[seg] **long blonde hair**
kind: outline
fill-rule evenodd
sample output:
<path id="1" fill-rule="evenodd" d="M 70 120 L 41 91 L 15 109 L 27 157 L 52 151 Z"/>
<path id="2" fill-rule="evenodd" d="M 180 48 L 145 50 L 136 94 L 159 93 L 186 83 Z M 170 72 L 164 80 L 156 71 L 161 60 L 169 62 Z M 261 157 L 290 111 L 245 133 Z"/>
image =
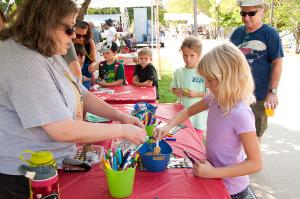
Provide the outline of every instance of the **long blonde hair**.
<path id="1" fill-rule="evenodd" d="M 253 94 L 254 90 L 254 83 L 249 65 L 245 57 L 241 51 L 235 46 L 231 43 L 228 42 L 218 46 L 213 49 L 205 55 L 203 57 L 200 62 L 198 66 L 198 73 L 206 79 L 214 80 L 218 80 L 219 83 L 214 94 L 214 98 L 216 99 L 220 107 L 223 111 L 226 116 L 234 105 L 241 101 L 245 101 L 249 105 L 255 102 L 255 98 Z"/>

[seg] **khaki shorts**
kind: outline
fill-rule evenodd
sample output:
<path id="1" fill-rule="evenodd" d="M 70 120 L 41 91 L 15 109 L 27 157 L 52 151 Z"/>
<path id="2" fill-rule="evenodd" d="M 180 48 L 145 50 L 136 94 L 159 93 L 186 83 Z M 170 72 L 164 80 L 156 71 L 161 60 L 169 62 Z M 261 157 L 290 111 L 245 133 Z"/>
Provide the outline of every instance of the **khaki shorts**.
<path id="1" fill-rule="evenodd" d="M 266 101 L 262 100 L 259 100 L 261 101 L 257 101 L 255 104 L 251 105 L 251 108 L 255 116 L 255 120 L 256 130 L 257 137 L 261 137 L 264 133 L 268 127 L 268 122 L 267 120 L 268 118 L 265 112 L 264 102 Z"/>

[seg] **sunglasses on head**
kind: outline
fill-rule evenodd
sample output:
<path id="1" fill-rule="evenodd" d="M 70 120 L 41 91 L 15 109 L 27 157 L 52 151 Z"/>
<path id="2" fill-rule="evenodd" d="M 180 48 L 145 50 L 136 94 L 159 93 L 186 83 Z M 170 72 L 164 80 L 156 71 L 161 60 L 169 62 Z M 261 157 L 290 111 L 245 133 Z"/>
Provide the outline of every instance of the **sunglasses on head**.
<path id="1" fill-rule="evenodd" d="M 86 34 L 82 35 L 80 34 L 76 34 L 76 38 L 79 39 L 81 38 L 86 39 L 87 37 L 87 35 Z"/>
<path id="2" fill-rule="evenodd" d="M 246 11 L 240 11 L 240 15 L 244 17 L 248 15 L 250 17 L 252 17 L 256 15 L 256 13 L 260 10 L 255 10 L 257 11 L 244 12 Z"/>

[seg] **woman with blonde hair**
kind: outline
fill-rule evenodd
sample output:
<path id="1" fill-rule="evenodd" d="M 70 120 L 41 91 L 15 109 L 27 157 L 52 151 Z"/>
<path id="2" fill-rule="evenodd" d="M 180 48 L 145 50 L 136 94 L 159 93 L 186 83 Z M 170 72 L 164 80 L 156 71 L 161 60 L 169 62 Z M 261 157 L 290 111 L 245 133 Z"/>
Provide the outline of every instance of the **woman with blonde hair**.
<path id="1" fill-rule="evenodd" d="M 198 71 L 201 76 L 205 78 L 206 87 L 212 92 L 202 100 L 188 108 L 181 111 L 164 126 L 157 130 L 155 134 L 155 139 L 160 139 L 166 135 L 173 127 L 181 123 L 191 116 L 208 109 L 206 148 L 207 160 L 199 160 L 193 166 L 194 175 L 204 178 L 223 178 L 226 187 L 232 198 L 248 198 L 246 199 L 256 198 L 249 184 L 249 179 L 248 175 L 259 171 L 262 167 L 260 151 L 256 133 L 254 116 L 249 105 L 256 101 L 253 95 L 254 85 L 250 68 L 244 56 L 237 47 L 230 43 L 225 43 L 214 48 L 203 57 L 198 66 Z"/>

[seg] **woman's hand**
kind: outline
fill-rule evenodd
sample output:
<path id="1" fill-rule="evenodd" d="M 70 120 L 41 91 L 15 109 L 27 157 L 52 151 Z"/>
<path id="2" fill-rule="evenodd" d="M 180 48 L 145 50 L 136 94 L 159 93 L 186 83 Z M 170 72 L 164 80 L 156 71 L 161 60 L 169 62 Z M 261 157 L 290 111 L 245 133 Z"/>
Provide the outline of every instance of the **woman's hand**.
<path id="1" fill-rule="evenodd" d="M 96 63 L 94 62 L 93 62 L 88 66 L 88 70 L 90 73 L 94 73 L 95 71 L 95 67 Z"/>
<path id="2" fill-rule="evenodd" d="M 124 124 L 124 132 L 122 137 L 127 140 L 137 145 L 143 144 L 146 140 L 147 133 L 146 133 L 145 129 L 140 127 L 136 125 L 128 124 Z"/>
<path id="3" fill-rule="evenodd" d="M 170 126 L 166 125 L 165 126 L 158 128 L 154 131 L 154 135 L 153 136 L 155 140 L 160 140 L 162 139 L 169 133 L 172 128 Z"/>
<path id="4" fill-rule="evenodd" d="M 137 118 L 133 116 L 124 114 L 124 117 L 119 121 L 123 124 L 132 124 L 141 128 L 144 129 L 145 127 L 141 121 Z"/>
<path id="5" fill-rule="evenodd" d="M 195 161 L 197 162 L 193 165 L 193 169 L 192 169 L 195 176 L 201 177 L 204 178 L 217 178 L 217 176 L 215 174 L 215 167 L 214 167 L 206 160 L 202 160 L 204 161 Z"/>

